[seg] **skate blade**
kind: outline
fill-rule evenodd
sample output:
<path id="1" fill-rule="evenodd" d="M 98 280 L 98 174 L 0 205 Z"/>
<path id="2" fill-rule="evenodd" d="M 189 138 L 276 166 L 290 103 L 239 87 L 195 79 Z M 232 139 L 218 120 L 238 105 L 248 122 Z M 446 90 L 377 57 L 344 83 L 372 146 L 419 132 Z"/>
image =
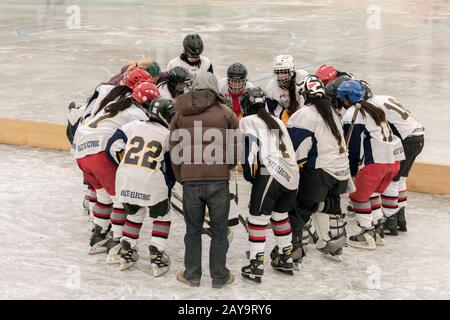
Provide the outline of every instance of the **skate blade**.
<path id="1" fill-rule="evenodd" d="M 106 263 L 112 265 L 116 264 L 120 264 L 121 263 L 120 259 L 121 259 L 119 255 L 115 254 L 114 255 L 112 254 L 108 254 L 106 259 Z"/>
<path id="2" fill-rule="evenodd" d="M 100 241 L 95 244 L 94 246 L 90 247 L 89 252 L 87 253 L 91 254 L 95 254 L 104 253 L 107 251 L 107 246 L 106 248 L 107 239 Z"/>
<path id="3" fill-rule="evenodd" d="M 245 254 L 248 260 L 249 258 L 250 260 L 250 252 L 248 249 L 245 253 Z"/>
<path id="4" fill-rule="evenodd" d="M 376 243 L 376 245 L 380 246 L 384 246 L 385 244 L 384 240 L 380 238 L 377 238 Z"/>
<path id="5" fill-rule="evenodd" d="M 376 248 L 376 247 L 375 243 L 371 244 L 370 244 L 366 242 L 361 242 L 348 240 L 348 245 L 355 248 L 370 250 L 375 250 Z"/>
<path id="6" fill-rule="evenodd" d="M 159 277 L 163 275 L 169 271 L 170 269 L 170 267 L 168 266 L 164 267 L 160 267 L 156 264 L 151 264 L 151 266 L 152 272 L 154 277 Z"/>
<path id="7" fill-rule="evenodd" d="M 293 269 L 289 269 L 277 268 L 274 267 L 275 270 L 285 274 L 288 275 L 289 275 L 293 276 L 294 274 L 294 273 Z"/>
<path id="8" fill-rule="evenodd" d="M 262 281 L 262 277 L 260 276 L 250 275 L 245 273 L 241 273 L 242 277 L 244 277 L 244 278 L 252 281 L 256 283 L 261 283 Z"/>
<path id="9" fill-rule="evenodd" d="M 136 264 L 136 262 L 130 262 L 120 261 L 120 271 L 122 271 L 126 270 L 130 268 Z"/>
<path id="10" fill-rule="evenodd" d="M 329 254 L 325 254 L 324 252 L 323 256 L 328 259 L 334 261 L 339 262 L 343 262 L 343 258 L 342 255 L 332 255 L 328 253 Z"/>
<path id="11" fill-rule="evenodd" d="M 294 262 L 293 270 L 297 271 L 301 271 L 301 263 Z"/>

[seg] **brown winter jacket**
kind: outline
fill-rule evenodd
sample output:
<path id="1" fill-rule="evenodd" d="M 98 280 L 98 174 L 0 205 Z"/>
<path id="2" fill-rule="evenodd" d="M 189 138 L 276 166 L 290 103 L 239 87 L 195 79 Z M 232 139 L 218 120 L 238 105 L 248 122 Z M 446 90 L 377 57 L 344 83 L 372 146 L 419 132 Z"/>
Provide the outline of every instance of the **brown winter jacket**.
<path id="1" fill-rule="evenodd" d="M 177 111 L 170 124 L 171 138 L 170 144 L 172 164 L 176 180 L 181 183 L 188 181 L 205 181 L 230 180 L 230 170 L 236 165 L 238 157 L 238 140 L 234 138 L 227 142 L 227 129 L 238 129 L 239 123 L 238 119 L 234 112 L 227 106 L 221 103 L 220 99 L 214 91 L 207 89 L 195 90 L 181 95 L 175 99 L 175 104 Z M 197 139 L 195 142 L 194 129 L 194 121 L 200 121 L 202 125 L 202 131 L 198 130 L 197 135 L 200 131 L 202 138 L 207 129 L 215 128 L 217 133 L 220 131 L 224 143 L 213 144 L 213 139 Z M 209 164 L 205 163 L 205 158 L 201 155 L 217 155 L 211 151 L 214 146 L 218 150 L 223 150 L 223 156 L 219 163 L 214 162 Z M 177 133 L 176 129 L 187 129 L 190 135 L 190 143 L 186 143 L 187 147 L 184 147 L 182 152 L 179 152 L 181 144 L 175 149 L 179 141 L 183 142 L 183 138 Z M 176 155 L 183 155 L 183 159 L 187 158 L 194 162 L 194 152 L 200 161 L 197 165 L 193 163 L 189 164 L 184 161 L 180 164 L 176 164 L 176 160 L 181 158 Z M 226 160 L 227 154 L 227 150 L 233 153 L 228 157 L 231 163 L 227 164 Z"/>

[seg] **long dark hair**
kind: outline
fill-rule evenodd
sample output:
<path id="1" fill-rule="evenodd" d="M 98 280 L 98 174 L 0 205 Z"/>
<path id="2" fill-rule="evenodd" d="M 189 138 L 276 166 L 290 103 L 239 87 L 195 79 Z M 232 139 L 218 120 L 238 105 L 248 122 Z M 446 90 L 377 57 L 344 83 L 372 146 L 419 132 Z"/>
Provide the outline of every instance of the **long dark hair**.
<path id="1" fill-rule="evenodd" d="M 112 103 L 106 106 L 105 111 L 105 112 L 109 113 L 114 116 L 118 114 L 120 112 L 130 107 L 132 103 L 132 98 L 130 97 L 123 97 L 125 98 L 121 98 L 115 102 Z"/>
<path id="2" fill-rule="evenodd" d="M 384 111 L 370 103 L 365 101 L 360 101 L 362 102 L 359 102 L 361 106 L 361 113 L 364 117 L 366 116 L 366 112 L 370 115 L 378 126 L 380 126 L 382 122 L 386 122 L 386 117 Z"/>
<path id="3" fill-rule="evenodd" d="M 289 85 L 288 90 L 290 101 L 287 111 L 289 116 L 290 116 L 298 110 L 299 104 L 297 100 L 296 89 L 296 74 L 294 71 L 294 74 L 290 81 Z"/>
<path id="4" fill-rule="evenodd" d="M 280 127 L 278 123 L 264 107 L 257 109 L 257 113 L 256 113 L 259 118 L 263 120 L 269 129 L 270 130 L 278 130 L 279 133 L 281 138 L 283 136 L 283 132 Z"/>
<path id="5" fill-rule="evenodd" d="M 124 98 L 133 91 L 128 87 L 124 85 L 119 85 L 115 87 L 102 99 L 102 100 L 97 111 L 95 112 L 94 116 L 96 115 L 102 110 L 111 102 L 116 100 L 118 101 L 122 98 Z"/>
<path id="6" fill-rule="evenodd" d="M 363 101 L 359 102 L 361 106 L 361 110 L 360 108 L 361 113 L 364 117 L 366 116 L 366 112 L 372 117 L 376 124 L 377 125 L 381 127 L 382 132 L 384 139 L 390 142 L 393 140 L 392 134 L 392 130 L 391 130 L 389 125 L 387 125 L 387 128 L 389 132 L 387 137 L 386 137 L 382 124 L 384 122 L 387 124 L 386 116 L 383 110 L 366 101 Z"/>
<path id="7" fill-rule="evenodd" d="M 307 97 L 306 103 L 314 105 L 316 109 L 336 139 L 340 147 L 342 147 L 343 138 L 340 133 L 338 129 L 335 121 L 333 115 L 334 110 L 332 104 L 328 98 L 324 97 Z"/>

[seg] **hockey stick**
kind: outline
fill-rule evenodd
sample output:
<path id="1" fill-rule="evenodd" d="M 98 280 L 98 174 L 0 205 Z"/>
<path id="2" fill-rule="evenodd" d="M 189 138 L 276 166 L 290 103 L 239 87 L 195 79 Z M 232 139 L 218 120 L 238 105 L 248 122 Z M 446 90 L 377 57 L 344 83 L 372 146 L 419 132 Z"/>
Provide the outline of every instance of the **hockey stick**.
<path id="1" fill-rule="evenodd" d="M 171 201 L 172 208 L 173 208 L 175 212 L 176 212 L 184 218 L 184 214 L 182 209 Z M 206 234 L 210 237 L 212 236 L 211 233 L 210 229 L 206 228 L 202 228 L 202 234 Z"/>
<path id="2" fill-rule="evenodd" d="M 351 125 L 346 137 L 346 145 L 348 148 L 348 144 L 350 140 L 355 124 L 357 116 L 361 107 L 360 103 L 355 105 L 355 110 L 352 117 Z"/>
<path id="3" fill-rule="evenodd" d="M 228 227 L 234 226 L 238 224 L 239 224 L 239 222 L 238 218 L 233 218 L 228 220 Z M 172 194 L 174 198 L 182 203 L 183 203 L 183 199 L 181 195 L 180 195 L 174 191 L 172 191 Z M 209 219 L 205 217 L 205 221 L 209 226 L 210 224 L 210 223 Z M 183 213 L 182 209 L 177 206 L 181 212 L 182 215 Z M 172 204 L 174 204 L 173 201 Z"/>

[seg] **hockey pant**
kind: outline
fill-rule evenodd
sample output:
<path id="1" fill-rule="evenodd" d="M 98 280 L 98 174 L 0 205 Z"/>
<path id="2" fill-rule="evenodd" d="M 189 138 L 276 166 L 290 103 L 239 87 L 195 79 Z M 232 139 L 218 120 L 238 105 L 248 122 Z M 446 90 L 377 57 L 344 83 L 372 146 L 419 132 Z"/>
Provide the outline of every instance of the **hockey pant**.
<path id="1" fill-rule="evenodd" d="M 382 213 L 380 209 L 381 205 L 379 199 L 378 193 L 383 193 L 387 188 L 397 174 L 401 164 L 398 161 L 393 164 L 369 164 L 362 168 L 357 174 L 355 179 L 356 191 L 350 194 L 349 196 L 352 203 L 353 210 L 356 214 L 359 226 L 365 229 L 371 229 L 378 220 L 382 217 Z"/>

